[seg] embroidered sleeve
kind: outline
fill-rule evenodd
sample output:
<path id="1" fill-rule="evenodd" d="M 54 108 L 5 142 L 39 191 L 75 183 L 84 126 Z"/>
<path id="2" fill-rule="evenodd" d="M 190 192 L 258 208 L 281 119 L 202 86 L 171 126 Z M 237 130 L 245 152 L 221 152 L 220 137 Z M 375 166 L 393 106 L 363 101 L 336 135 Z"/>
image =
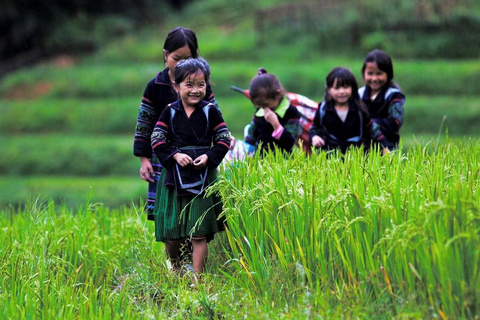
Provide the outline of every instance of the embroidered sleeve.
<path id="1" fill-rule="evenodd" d="M 213 146 L 207 153 L 210 163 L 213 167 L 217 167 L 221 162 L 229 150 L 231 137 L 229 131 L 223 118 L 221 113 L 218 108 L 212 105 L 209 111 L 212 127 L 211 125 L 213 136 Z"/>
<path id="2" fill-rule="evenodd" d="M 151 144 L 151 135 L 156 122 L 159 115 L 157 114 L 155 106 L 153 100 L 150 96 L 149 84 L 146 88 L 140 104 L 135 128 L 134 145 L 134 156 L 142 156 L 150 158 L 152 153 Z"/>
<path id="3" fill-rule="evenodd" d="M 299 123 L 300 117 L 299 112 L 293 107 L 292 112 L 288 112 L 284 117 L 288 117 L 286 122 L 283 127 L 285 127 L 279 138 L 278 143 L 279 147 L 285 150 L 290 152 L 296 143 L 298 139 L 301 130 L 300 125 L 300 121 Z"/>
<path id="4" fill-rule="evenodd" d="M 405 96 L 401 93 L 397 93 L 392 96 L 392 98 L 389 102 L 388 113 L 388 118 L 376 118 L 372 120 L 379 125 L 383 133 L 388 136 L 389 135 L 398 132 L 403 123 L 404 115 L 404 110 Z"/>
<path id="5" fill-rule="evenodd" d="M 255 118 L 254 118 L 248 127 L 247 133 L 245 137 L 245 142 L 256 147 L 258 142 L 257 125 Z"/>
<path id="6" fill-rule="evenodd" d="M 151 136 L 151 146 L 153 150 L 157 156 L 160 162 L 164 167 L 168 165 L 173 161 L 173 155 L 178 152 L 175 148 L 173 148 L 170 142 L 170 129 L 169 127 L 171 122 L 170 119 L 170 106 L 167 106 L 160 116 L 154 128 L 153 132 Z"/>

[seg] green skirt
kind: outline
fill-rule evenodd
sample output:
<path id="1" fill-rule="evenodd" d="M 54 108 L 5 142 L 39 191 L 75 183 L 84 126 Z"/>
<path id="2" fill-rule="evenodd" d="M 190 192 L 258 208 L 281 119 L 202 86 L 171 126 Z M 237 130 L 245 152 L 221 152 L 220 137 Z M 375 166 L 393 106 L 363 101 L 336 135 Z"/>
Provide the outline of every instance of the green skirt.
<path id="1" fill-rule="evenodd" d="M 222 204 L 221 197 L 216 194 L 205 197 L 204 192 L 198 195 L 177 197 L 174 186 L 164 186 L 164 181 L 166 174 L 162 171 L 157 187 L 154 211 L 155 233 L 156 241 L 164 242 L 170 240 L 174 240 L 188 238 L 192 236 L 207 236 L 208 241 L 212 240 L 215 233 L 225 230 L 224 219 L 220 215 L 222 211 Z M 216 181 L 216 171 L 211 169 L 208 175 L 209 181 Z"/>

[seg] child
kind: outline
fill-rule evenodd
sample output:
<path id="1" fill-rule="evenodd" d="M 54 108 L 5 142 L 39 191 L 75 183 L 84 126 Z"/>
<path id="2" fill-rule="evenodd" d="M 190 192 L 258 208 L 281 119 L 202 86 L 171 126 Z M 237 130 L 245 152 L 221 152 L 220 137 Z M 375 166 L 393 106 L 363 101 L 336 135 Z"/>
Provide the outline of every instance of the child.
<path id="1" fill-rule="evenodd" d="M 153 220 L 153 211 L 156 191 L 160 173 L 162 168 L 156 156 L 152 151 L 151 144 L 151 136 L 157 120 L 166 105 L 177 100 L 177 94 L 174 89 L 172 84 L 174 80 L 174 71 L 178 62 L 191 57 L 195 58 L 199 56 L 199 49 L 196 36 L 192 30 L 182 27 L 178 27 L 171 30 L 168 34 L 165 40 L 163 50 L 163 56 L 165 64 L 164 70 L 158 73 L 156 77 L 149 81 L 145 89 L 140 106 L 135 129 L 134 150 L 134 155 L 140 158 L 141 163 L 140 174 L 141 179 L 149 182 L 147 201 L 147 216 L 148 220 Z M 209 84 L 207 84 L 206 95 L 206 100 L 216 104 L 213 93 Z"/>
<path id="2" fill-rule="evenodd" d="M 366 105 L 369 113 L 372 119 L 372 130 L 375 132 L 372 137 L 374 142 L 380 145 L 383 153 L 393 150 L 397 147 L 400 139 L 399 130 L 402 126 L 404 115 L 404 111 L 405 95 L 393 81 L 394 75 L 392 60 L 386 53 L 380 50 L 376 49 L 367 54 L 362 69 L 362 75 L 366 86 L 359 89 L 359 94 L 362 100 Z"/>
<path id="3" fill-rule="evenodd" d="M 354 146 L 358 147 L 364 145 L 366 148 L 369 144 L 369 120 L 365 106 L 361 101 L 358 94 L 358 86 L 354 75 L 349 69 L 337 67 L 332 69 L 326 78 L 325 84 L 326 90 L 324 96 L 324 100 L 319 106 L 315 115 L 313 124 L 310 130 L 310 141 L 312 146 L 318 148 L 325 150 L 339 150 L 344 154 L 349 147 Z"/>
<path id="4" fill-rule="evenodd" d="M 245 142 L 256 147 L 256 150 L 260 144 L 262 152 L 273 151 L 276 147 L 285 152 L 290 153 L 295 145 L 299 136 L 300 130 L 300 123 L 299 125 L 300 114 L 296 108 L 292 106 L 285 95 L 285 91 L 277 78 L 273 75 L 267 73 L 265 69 L 260 69 L 258 74 L 251 80 L 249 88 L 249 94 L 252 102 L 257 109 L 248 130 Z"/>
<path id="5" fill-rule="evenodd" d="M 157 189 L 154 213 L 156 240 L 164 242 L 168 257 L 174 269 L 179 270 L 179 246 L 187 238 L 191 238 L 193 249 L 193 265 L 195 272 L 203 272 L 207 254 L 207 240 L 211 240 L 214 234 L 225 229 L 223 225 L 216 220 L 221 211 L 221 201 L 217 195 L 205 197 L 204 189 L 216 179 L 216 168 L 221 162 L 230 147 L 230 135 L 219 109 L 213 104 L 202 100 L 207 94 L 210 71 L 203 59 L 189 59 L 179 62 L 176 67 L 174 87 L 178 92 L 180 99 L 168 105 L 161 114 L 152 134 L 152 147 L 163 167 Z"/>

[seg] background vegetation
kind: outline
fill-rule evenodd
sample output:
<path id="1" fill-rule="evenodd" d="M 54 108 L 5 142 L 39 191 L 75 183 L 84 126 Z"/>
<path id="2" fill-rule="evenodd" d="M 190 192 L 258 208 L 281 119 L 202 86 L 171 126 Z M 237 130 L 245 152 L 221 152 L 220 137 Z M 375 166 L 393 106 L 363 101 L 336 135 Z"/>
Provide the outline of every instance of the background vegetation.
<path id="1" fill-rule="evenodd" d="M 139 102 L 145 85 L 162 67 L 161 51 L 166 32 L 174 26 L 184 25 L 197 31 L 202 54 L 211 64 L 215 93 L 231 131 L 240 139 L 243 134 L 243 127 L 250 121 L 252 108 L 248 100 L 229 89 L 232 84 L 246 88 L 258 67 L 265 67 L 280 78 L 287 90 L 300 93 L 316 100 L 322 100 L 324 77 L 332 67 L 341 65 L 352 69 L 361 83 L 360 70 L 363 56 L 371 49 L 378 47 L 388 50 L 394 59 L 395 78 L 407 95 L 406 116 L 402 134 L 406 148 L 418 142 L 426 142 L 448 131 L 450 136 L 479 136 L 479 97 L 480 63 L 475 40 L 468 37 L 476 28 L 463 20 L 476 21 L 480 15 L 477 2 L 458 1 L 454 7 L 445 1 L 422 2 L 410 4 L 406 1 L 390 2 L 381 6 L 368 1 L 317 2 L 259 1 L 235 0 L 225 4 L 222 0 L 192 1 L 179 12 L 167 6 L 154 9 L 151 14 L 162 10 L 155 22 L 135 18 L 149 7 L 149 2 L 138 2 L 139 8 L 126 15 L 118 11 L 110 11 L 116 19 L 128 19 L 135 27 L 119 33 L 113 32 L 115 24 L 105 23 L 106 32 L 97 34 L 90 32 L 93 25 L 113 16 L 104 14 L 109 8 L 76 6 L 76 16 L 85 16 L 86 24 L 80 23 L 75 19 L 60 19 L 58 31 L 71 42 L 82 41 L 85 32 L 96 44 L 91 54 L 69 45 L 71 50 L 56 49 L 57 55 L 31 66 L 3 76 L 0 83 L 0 140 L 2 147 L 0 158 L 0 207 L 19 206 L 28 199 L 40 196 L 71 205 L 79 205 L 93 189 L 92 201 L 112 205 L 140 203 L 144 197 L 146 185 L 138 178 L 138 160 L 131 155 L 132 139 Z M 434 50 L 423 46 L 431 37 L 417 37 L 418 33 L 405 25 L 417 24 L 450 26 L 453 20 L 466 31 L 452 33 L 444 28 L 434 33 L 437 44 L 449 44 L 448 39 L 455 38 L 457 44 Z M 8 12 L 18 12 L 18 3 L 7 2 Z M 418 48 L 429 51 L 429 55 L 404 51 Z M 71 185 L 67 194 L 61 185 Z M 376 21 L 367 28 L 364 21 Z M 396 12 L 395 18 L 388 18 L 392 10 Z M 435 59 L 417 59 L 435 55 Z M 134 3 L 124 2 L 125 8 Z M 371 39 L 383 39 L 377 43 Z"/>
<path id="2" fill-rule="evenodd" d="M 35 63 L 18 70 L 19 51 L 8 55 L 3 50 L 0 72 L 0 230 L 0 304 L 5 318 L 162 318 L 356 318 L 478 318 L 479 291 L 478 144 L 480 118 L 479 2 L 471 0 L 391 1 L 379 5 L 378 1 L 305 1 L 190 0 L 180 11 L 148 1 L 122 1 L 117 10 L 87 2 L 3 1 L 0 24 L 17 33 L 19 43 L 45 20 L 50 28 L 39 41 L 41 54 L 26 62 Z M 162 67 L 161 50 L 167 30 L 180 25 L 196 30 L 203 56 L 211 63 L 215 94 L 231 131 L 240 139 L 253 111 L 249 101 L 229 88 L 233 85 L 245 88 L 259 66 L 277 75 L 287 89 L 319 101 L 322 97 L 324 77 L 333 66 L 350 67 L 361 84 L 360 72 L 363 56 L 374 47 L 385 49 L 394 59 L 395 78 L 407 95 L 405 122 L 401 132 L 405 152 L 390 157 L 366 159 L 354 153 L 344 162 L 318 155 L 307 161 L 298 153 L 287 161 L 272 158 L 263 163 L 256 159 L 225 173 L 222 188 L 232 229 L 212 244 L 208 275 L 197 291 L 190 288 L 191 278 L 174 278 L 167 270 L 163 250 L 152 242 L 153 225 L 147 223 L 141 209 L 146 196 L 146 184 L 138 178 L 139 161 L 132 154 L 133 132 L 143 87 Z M 6 33 L 2 35 L 0 49 L 13 50 Z M 293 179 L 307 171 L 312 174 L 300 181 Z M 15 19 L 23 11 L 25 20 Z"/>

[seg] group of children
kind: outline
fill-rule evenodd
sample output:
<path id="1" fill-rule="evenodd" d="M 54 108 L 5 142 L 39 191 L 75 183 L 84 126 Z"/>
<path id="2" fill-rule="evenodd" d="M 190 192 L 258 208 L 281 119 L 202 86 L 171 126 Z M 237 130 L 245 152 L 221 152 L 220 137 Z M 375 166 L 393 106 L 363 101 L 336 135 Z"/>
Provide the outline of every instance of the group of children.
<path id="1" fill-rule="evenodd" d="M 351 147 L 362 147 L 367 151 L 373 147 L 383 153 L 391 151 L 398 147 L 399 139 L 399 130 L 403 122 L 405 96 L 393 79 L 393 66 L 391 58 L 383 51 L 375 49 L 366 56 L 362 69 L 362 75 L 365 85 L 359 89 L 355 76 L 349 69 L 341 67 L 335 67 L 327 75 L 325 81 L 325 90 L 322 102 L 317 105 L 312 122 L 308 128 L 306 137 L 300 137 L 299 133 L 306 128 L 300 125 L 300 119 L 306 115 L 296 110 L 295 102 L 288 99 L 289 95 L 285 91 L 276 77 L 272 75 L 268 75 L 264 69 L 259 69 L 259 74 L 252 79 L 249 89 L 250 98 L 255 106 L 256 111 L 245 138 L 246 143 L 262 150 L 271 150 L 277 148 L 283 151 L 290 152 L 299 138 L 303 144 L 309 146 L 307 153 L 311 152 L 310 148 L 331 151 L 337 150 L 344 153 Z"/>
<path id="2" fill-rule="evenodd" d="M 209 82 L 210 70 L 207 62 L 200 57 L 196 35 L 192 30 L 179 27 L 170 31 L 165 41 L 163 53 L 166 68 L 147 84 L 140 107 L 135 130 L 134 155 L 141 159 L 140 177 L 149 183 L 147 207 L 148 219 L 155 221 L 155 236 L 157 241 L 164 242 L 167 255 L 174 271 L 181 268 L 181 247 L 191 243 L 193 268 L 196 273 L 203 272 L 208 254 L 207 244 L 216 233 L 225 229 L 225 221 L 219 217 L 221 212 L 221 200 L 217 195 L 205 196 L 205 188 L 215 181 L 218 167 L 235 142 L 229 132 L 215 99 Z M 393 66 L 390 57 L 381 50 L 374 50 L 366 56 L 362 69 L 365 86 L 359 88 L 352 72 L 346 68 L 336 67 L 326 76 L 324 100 L 319 104 L 305 142 L 314 149 L 346 151 L 350 147 L 365 147 L 378 146 L 382 153 L 397 148 L 399 141 L 399 130 L 403 121 L 403 108 L 405 96 L 393 80 Z M 251 81 L 248 92 L 250 100 L 256 108 L 253 119 L 246 133 L 245 142 L 254 147 L 257 152 L 270 152 L 276 149 L 289 154 L 298 142 L 301 131 L 300 120 L 301 114 L 289 98 L 277 77 L 261 69 Z"/>

